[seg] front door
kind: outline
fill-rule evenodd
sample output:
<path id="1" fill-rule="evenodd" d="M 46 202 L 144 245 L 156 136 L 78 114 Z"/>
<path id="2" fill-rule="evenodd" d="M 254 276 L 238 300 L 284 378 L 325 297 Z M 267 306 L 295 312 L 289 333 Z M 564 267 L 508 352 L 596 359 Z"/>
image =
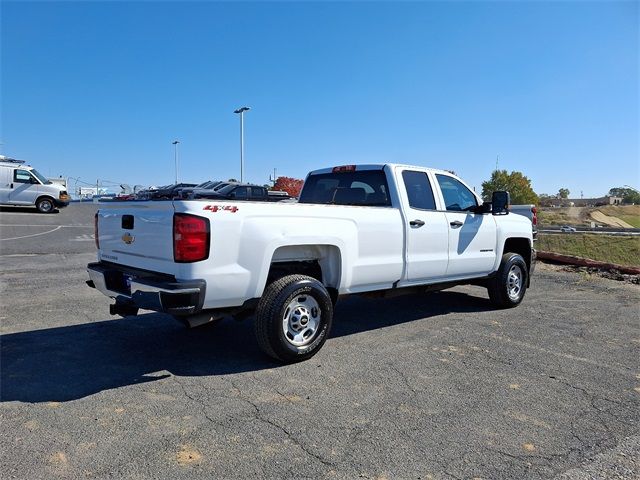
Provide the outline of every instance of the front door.
<path id="1" fill-rule="evenodd" d="M 39 183 L 31 174 L 28 170 L 16 168 L 13 172 L 13 176 L 12 181 L 13 187 L 10 191 L 9 198 L 11 204 L 22 205 L 34 205 L 38 194 L 38 189 Z"/>
<path id="2" fill-rule="evenodd" d="M 409 283 L 442 279 L 446 275 L 448 260 L 448 225 L 445 213 L 441 211 L 437 211 L 432 186 L 428 174 L 423 171 L 404 169 L 401 173 L 402 182 L 405 188 L 400 188 L 401 196 L 407 195 L 404 204 L 409 206 L 406 210 L 405 226 L 407 238 L 407 272 L 406 277 Z"/>
<path id="3" fill-rule="evenodd" d="M 455 178 L 444 174 L 435 174 L 440 188 L 446 210 L 446 220 L 449 231 L 449 259 L 446 277 L 476 276 L 490 273 L 495 263 L 497 238 L 496 223 L 494 217 L 490 214 L 477 214 L 470 211 L 478 205 L 478 201 L 475 195 L 461 182 Z"/>

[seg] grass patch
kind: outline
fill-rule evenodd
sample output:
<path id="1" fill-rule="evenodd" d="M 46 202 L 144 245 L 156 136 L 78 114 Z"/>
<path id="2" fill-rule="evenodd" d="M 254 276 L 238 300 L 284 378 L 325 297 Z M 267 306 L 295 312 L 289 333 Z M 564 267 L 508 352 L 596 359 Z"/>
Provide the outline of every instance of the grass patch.
<path id="1" fill-rule="evenodd" d="M 538 208 L 538 223 L 540 227 L 555 225 L 581 225 L 582 222 L 572 216 L 568 215 L 565 209 L 558 208 L 548 209 L 544 209 Z"/>
<path id="2" fill-rule="evenodd" d="M 537 250 L 582 257 L 605 262 L 629 266 L 640 266 L 640 236 L 616 236 L 597 234 L 545 234 L 539 233 L 535 247 Z"/>
<path id="3" fill-rule="evenodd" d="M 599 207 L 593 210 L 599 210 L 603 213 L 610 216 L 614 216 L 635 227 L 640 229 L 640 205 L 627 205 L 625 206 L 607 206 Z"/>

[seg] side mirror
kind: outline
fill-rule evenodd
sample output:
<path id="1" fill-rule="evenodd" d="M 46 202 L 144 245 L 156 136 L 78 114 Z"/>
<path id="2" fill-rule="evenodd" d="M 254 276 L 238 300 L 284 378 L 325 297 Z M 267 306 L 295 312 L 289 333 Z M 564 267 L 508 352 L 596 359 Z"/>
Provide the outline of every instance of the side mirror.
<path id="1" fill-rule="evenodd" d="M 491 202 L 493 215 L 504 215 L 509 213 L 508 209 L 510 202 L 510 194 L 506 191 L 497 191 L 492 193 L 492 200 Z"/>

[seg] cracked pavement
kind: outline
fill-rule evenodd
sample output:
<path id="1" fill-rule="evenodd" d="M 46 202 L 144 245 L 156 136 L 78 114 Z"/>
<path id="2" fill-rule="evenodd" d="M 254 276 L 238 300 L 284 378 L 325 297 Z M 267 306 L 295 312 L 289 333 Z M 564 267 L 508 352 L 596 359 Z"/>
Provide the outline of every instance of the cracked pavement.
<path id="1" fill-rule="evenodd" d="M 218 478 L 523 479 L 628 479 L 640 476 L 640 287 L 540 265 L 522 306 L 505 312 L 492 310 L 483 289 L 463 286 L 443 292 L 386 299 L 347 298 L 337 305 L 333 333 L 317 357 L 297 365 L 281 366 L 262 355 L 254 341 L 251 321 L 226 320 L 215 326 L 188 330 L 168 316 L 152 313 L 121 319 L 108 316 L 108 299 L 85 286 L 85 264 L 94 259 L 93 242 L 71 241 L 82 237 L 74 227 L 54 231 L 55 242 L 47 242 L 47 235 L 0 243 L 2 303 L 0 336 L 0 469 L 3 479 L 62 478 Z M 73 205 L 56 215 L 46 216 L 1 210 L 1 223 L 92 225 L 93 205 Z M 22 235 L 18 225 L 1 233 L 8 238 Z"/>

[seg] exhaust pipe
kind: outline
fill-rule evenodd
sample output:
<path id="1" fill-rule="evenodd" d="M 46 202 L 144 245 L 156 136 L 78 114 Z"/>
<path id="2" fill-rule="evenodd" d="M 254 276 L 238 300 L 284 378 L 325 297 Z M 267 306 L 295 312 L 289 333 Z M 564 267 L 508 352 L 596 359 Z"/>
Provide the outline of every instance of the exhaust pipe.
<path id="1" fill-rule="evenodd" d="M 193 328 L 201 326 L 207 324 L 220 321 L 223 319 L 225 315 L 218 312 L 204 312 L 198 314 L 186 316 L 176 316 L 175 318 L 185 325 L 188 328 Z"/>

